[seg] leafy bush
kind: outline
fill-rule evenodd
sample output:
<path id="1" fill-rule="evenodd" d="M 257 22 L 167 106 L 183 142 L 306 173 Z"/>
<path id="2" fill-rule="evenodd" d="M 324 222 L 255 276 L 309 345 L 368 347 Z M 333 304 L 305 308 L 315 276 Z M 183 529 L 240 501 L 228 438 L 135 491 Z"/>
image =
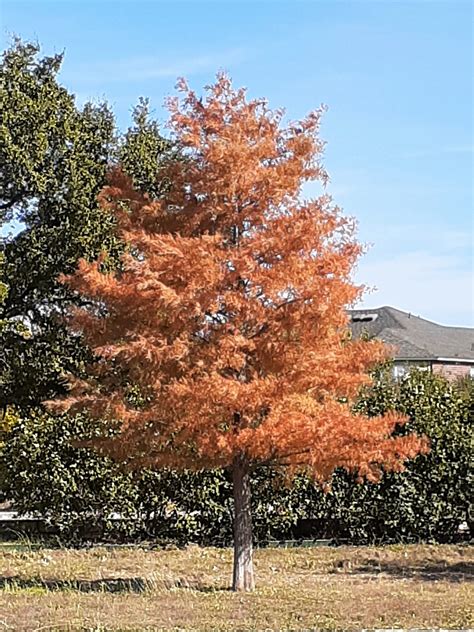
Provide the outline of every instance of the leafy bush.
<path id="1" fill-rule="evenodd" d="M 471 386 L 470 396 L 461 392 L 458 386 L 449 383 L 442 377 L 423 371 L 413 371 L 397 385 L 388 384 L 385 376 L 378 380 L 369 395 L 359 403 L 361 407 L 366 406 L 369 413 L 372 407 L 381 405 L 398 410 L 409 416 L 409 421 L 403 431 L 424 434 L 430 439 L 430 453 L 419 456 L 408 464 L 405 472 L 385 475 L 379 485 L 367 484 L 361 487 L 352 486 L 353 505 L 364 507 L 364 520 L 354 520 L 355 512 L 349 512 L 348 528 L 351 535 L 371 539 L 400 539 L 404 538 L 442 541 L 450 541 L 455 537 L 459 524 L 463 521 L 470 521 L 469 512 L 472 501 L 473 475 L 471 458 L 474 435 L 472 408 L 474 391 Z"/>
<path id="2" fill-rule="evenodd" d="M 289 486 L 282 484 L 282 472 L 261 468 L 253 473 L 254 536 L 257 541 L 298 537 L 349 539 L 354 542 L 421 540 L 452 541 L 461 522 L 466 521 L 472 526 L 469 510 L 472 503 L 472 469 L 470 463 L 473 441 L 473 415 L 474 390 L 472 380 L 459 387 L 427 372 L 412 372 L 399 383 L 393 382 L 387 372 L 381 371 L 371 389 L 362 394 L 356 407 L 371 416 L 393 408 L 407 414 L 411 420 L 402 431 L 424 433 L 431 439 L 431 451 L 409 463 L 405 472 L 385 474 L 379 484 L 358 484 L 353 476 L 341 470 L 333 475 L 331 492 L 325 493 L 302 475 Z M 86 448 L 73 447 L 74 439 L 90 435 L 95 430 L 86 419 L 54 418 L 38 413 L 8 424 L 3 430 L 2 466 L 3 492 L 12 500 L 19 511 L 40 514 L 65 538 L 80 539 L 93 537 L 150 538 L 186 542 L 229 544 L 232 539 L 231 481 L 226 471 L 196 472 L 147 471 L 140 473 L 125 472 L 118 464 Z M 116 522 L 109 520 L 112 513 L 119 513 L 124 520 Z"/>
<path id="3" fill-rule="evenodd" d="M 471 385 L 461 390 L 458 385 L 449 383 L 443 378 L 424 371 L 413 371 L 397 384 L 383 370 L 372 388 L 360 398 L 357 407 L 368 415 L 376 414 L 391 409 L 401 411 L 409 417 L 409 421 L 402 431 L 423 434 L 430 439 L 430 452 L 409 462 L 404 473 L 386 473 L 379 483 L 358 484 L 350 474 L 340 471 L 334 475 L 331 493 L 319 504 L 317 515 L 324 511 L 330 523 L 324 535 L 348 538 L 352 541 L 419 540 L 452 541 L 456 536 L 460 523 L 466 521 L 471 525 L 470 509 L 472 504 L 473 476 L 471 460 L 474 432 L 472 412 L 474 390 Z M 321 501 L 317 495 L 315 502 Z"/>
<path id="4" fill-rule="evenodd" d="M 146 471 L 138 473 L 125 471 L 120 465 L 90 449 L 74 445 L 78 438 L 88 437 L 95 431 L 91 422 L 84 418 L 54 417 L 34 412 L 26 418 L 19 416 L 4 428 L 0 470 L 3 495 L 12 500 L 17 511 L 43 517 L 47 525 L 64 539 L 71 540 L 89 539 L 95 537 L 137 538 L 150 537 L 184 543 L 188 541 L 227 544 L 232 541 L 232 518 L 231 481 L 227 472 L 220 471 L 200 472 Z M 259 539 L 271 537 L 274 532 L 285 534 L 293 520 L 293 511 L 289 502 L 287 490 L 272 488 L 267 473 L 261 472 L 255 476 L 257 491 L 254 495 L 256 522 L 256 534 Z M 121 520 L 113 520 L 114 514 L 120 514 Z"/>
<path id="5" fill-rule="evenodd" d="M 30 513 L 42 515 L 48 524 L 58 529 L 60 533 L 79 534 L 85 530 L 101 532 L 109 527 L 108 515 L 117 508 L 126 516 L 133 514 L 136 500 L 130 474 L 124 474 L 115 463 L 84 448 L 75 448 L 70 444 L 80 434 L 91 431 L 86 420 L 65 418 L 55 419 L 46 415 L 32 413 L 27 419 L 19 417 L 4 442 L 2 453 L 2 465 L 4 484 L 4 494 L 14 502 L 15 509 L 22 513 Z"/>

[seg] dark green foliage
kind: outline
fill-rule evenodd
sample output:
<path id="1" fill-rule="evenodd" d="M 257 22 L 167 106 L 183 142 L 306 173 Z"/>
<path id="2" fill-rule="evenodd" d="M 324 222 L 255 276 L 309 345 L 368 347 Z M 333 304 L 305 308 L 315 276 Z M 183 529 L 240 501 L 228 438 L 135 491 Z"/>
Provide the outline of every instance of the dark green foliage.
<path id="1" fill-rule="evenodd" d="M 72 419 L 68 417 L 53 418 L 42 413 L 31 413 L 27 419 L 19 416 L 9 431 L 5 432 L 1 460 L 3 495 L 12 500 L 17 511 L 43 517 L 48 526 L 65 541 L 79 541 L 97 538 L 162 537 L 183 543 L 191 538 L 206 538 L 205 530 L 209 525 L 218 530 L 226 509 L 220 501 L 220 490 L 226 486 L 222 473 L 180 474 L 164 471 L 127 472 L 118 464 L 90 449 L 75 445 L 77 439 L 94 436 L 96 428 L 89 420 L 79 417 Z M 195 507 L 201 508 L 198 516 Z"/>
<path id="2" fill-rule="evenodd" d="M 370 407 L 379 405 L 398 410 L 408 415 L 410 420 L 402 431 L 424 434 L 430 439 L 430 453 L 419 456 L 407 465 L 407 472 L 387 474 L 378 485 L 368 484 L 361 486 L 349 485 L 352 506 L 362 508 L 360 514 L 349 511 L 350 516 L 346 522 L 349 536 L 364 539 L 400 539 L 404 538 L 443 541 L 452 540 L 460 523 L 469 519 L 473 488 L 472 451 L 474 444 L 474 427 L 472 413 L 473 389 L 468 397 L 460 391 L 459 386 L 448 383 L 445 379 L 424 371 L 414 371 L 398 384 L 387 387 L 387 378 L 383 377 L 377 381 L 370 394 L 359 405 L 370 411 Z M 343 491 L 344 503 L 347 507 L 347 492 Z"/>
<path id="3" fill-rule="evenodd" d="M 4 220 L 16 221 L 21 231 L 0 245 L 4 260 L 1 280 L 9 289 L 0 309 L 0 320 L 4 322 L 0 343 L 0 406 L 11 404 L 29 406 L 60 391 L 62 373 L 78 366 L 84 358 L 84 351 L 58 322 L 58 317 L 74 298 L 65 286 L 58 281 L 58 275 L 72 271 L 80 257 L 93 258 L 103 249 L 113 252 L 119 249 L 114 237 L 113 220 L 99 209 L 96 197 L 104 183 L 114 134 L 113 116 L 105 105 L 86 105 L 81 111 L 76 107 L 73 96 L 56 81 L 63 56 L 38 58 L 39 46 L 17 42 L 3 54 L 0 70 L 2 113 L 0 129 L 0 206 Z"/>
<path id="4" fill-rule="evenodd" d="M 69 537 L 80 536 L 87 532 L 105 532 L 112 527 L 107 517 L 117 508 L 127 517 L 133 514 L 136 503 L 131 475 L 124 474 L 115 463 L 84 448 L 73 447 L 71 443 L 79 435 L 90 435 L 90 424 L 84 419 L 53 418 L 40 414 L 31 413 L 28 419 L 19 418 L 6 438 L 2 454 L 2 470 L 4 474 L 4 494 L 13 500 L 18 511 L 26 513 L 38 513 L 46 519 L 47 524 L 53 525 L 63 535 Z"/>
<path id="5" fill-rule="evenodd" d="M 115 236 L 114 220 L 99 207 L 97 196 L 106 182 L 107 169 L 118 160 L 141 188 L 157 196 L 161 186 L 156 174 L 171 144 L 161 138 L 156 123 L 149 120 L 147 102 L 142 102 L 134 112 L 135 126 L 121 139 L 116 138 L 113 116 L 106 104 L 76 106 L 74 96 L 58 83 L 57 77 L 62 61 L 62 55 L 40 58 L 38 45 L 17 41 L 4 53 L 0 68 L 0 94 L 2 105 L 0 129 L 0 220 L 19 229 L 14 237 L 0 240 L 0 408 L 12 405 L 26 409 L 62 392 L 64 373 L 79 373 L 89 355 L 79 340 L 68 332 L 60 319 L 69 306 L 80 301 L 58 278 L 73 271 L 80 258 L 93 259 L 106 251 L 109 265 L 115 265 L 123 248 Z"/>
<path id="6" fill-rule="evenodd" d="M 118 161 L 124 171 L 132 178 L 135 188 L 147 194 L 152 198 L 159 198 L 170 184 L 161 175 L 162 168 L 164 161 L 169 159 L 173 152 L 173 146 L 171 142 L 163 138 L 160 134 L 157 121 L 150 118 L 149 103 L 147 99 L 141 98 L 133 113 L 133 119 L 134 125 L 126 132 L 118 150 Z"/>
<path id="7" fill-rule="evenodd" d="M 450 384 L 443 378 L 424 371 L 413 371 L 399 383 L 394 382 L 387 371 L 381 370 L 373 387 L 360 398 L 357 408 L 370 416 L 392 409 L 408 414 L 410 420 L 401 431 L 427 435 L 430 441 L 430 452 L 411 461 L 403 473 L 386 473 L 379 483 L 358 484 L 353 476 L 343 471 L 337 471 L 333 477 L 331 494 L 324 495 L 317 489 L 310 486 L 304 490 L 303 497 L 311 499 L 311 516 L 315 518 L 314 532 L 320 537 L 334 537 L 355 542 L 430 540 L 446 543 L 455 539 L 460 522 L 471 521 L 473 479 L 472 458 L 474 431 L 472 412 L 474 389 L 461 391 L 458 385 Z"/>
<path id="8" fill-rule="evenodd" d="M 94 435 L 94 425 L 82 418 L 55 418 L 42 414 L 31 413 L 27 419 L 20 417 L 5 431 L 0 466 L 4 495 L 12 500 L 17 511 L 41 516 L 66 540 L 90 539 L 94 537 L 145 538 L 172 540 L 179 543 L 194 541 L 209 543 L 230 544 L 232 537 L 232 489 L 230 475 L 221 471 L 175 473 L 171 471 L 158 471 L 128 472 L 112 461 L 87 448 L 74 446 L 76 439 Z M 272 485 L 273 474 L 261 470 L 253 477 L 258 492 L 254 497 L 257 539 L 261 540 L 286 532 L 293 521 L 293 509 L 288 499 L 292 492 Z M 114 513 L 120 514 L 122 521 L 109 520 Z"/>
<path id="9" fill-rule="evenodd" d="M 15 216 L 29 224 L 37 224 L 46 219 L 68 220 L 71 208 L 85 211 L 97 189 L 103 181 L 114 130 L 113 116 L 105 105 L 94 106 L 87 104 L 81 112 L 75 107 L 74 96 L 56 82 L 62 61 L 62 54 L 38 59 L 39 46 L 17 42 L 3 54 L 0 72 L 2 104 L 2 121 L 0 129 L 0 160 L 2 167 L 0 175 L 1 209 L 11 217 Z"/>

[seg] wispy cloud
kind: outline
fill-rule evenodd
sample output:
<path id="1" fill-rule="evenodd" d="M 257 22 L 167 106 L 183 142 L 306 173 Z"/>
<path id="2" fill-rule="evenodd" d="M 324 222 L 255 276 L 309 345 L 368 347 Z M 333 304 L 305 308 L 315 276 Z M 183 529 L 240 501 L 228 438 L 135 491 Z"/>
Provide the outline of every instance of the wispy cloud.
<path id="1" fill-rule="evenodd" d="M 442 155 L 463 155 L 461 156 L 472 155 L 474 152 L 474 144 L 452 144 L 454 145 L 439 146 L 435 146 L 427 148 L 419 149 L 408 152 L 405 156 L 407 158 L 413 158 L 428 157 Z"/>
<path id="2" fill-rule="evenodd" d="M 368 308 L 387 304 L 445 324 L 464 326 L 472 326 L 474 320 L 473 305 L 472 265 L 463 258 L 451 253 L 436 253 L 418 250 L 383 258 L 368 257 L 361 261 L 357 275 L 357 280 L 376 289 L 365 297 L 363 305 Z"/>
<path id="3" fill-rule="evenodd" d="M 248 49 L 237 48 L 224 51 L 216 52 L 189 57 L 183 57 L 170 60 L 155 56 L 143 56 L 104 61 L 97 64 L 93 67 L 80 65 L 64 69 L 64 73 L 68 79 L 72 79 L 90 82 L 137 82 L 155 79 L 174 78 L 181 76 L 190 76 L 201 72 L 214 71 L 236 65 L 248 59 L 249 55 Z"/>
<path id="4" fill-rule="evenodd" d="M 454 254 L 465 257 L 467 253 L 471 253 L 474 243 L 472 228 L 466 221 L 466 230 L 453 228 L 446 224 L 426 223 L 411 223 L 402 218 L 399 224 L 391 223 L 365 223 L 361 227 L 360 238 L 364 241 L 374 245 L 374 256 L 382 256 L 383 253 L 423 251 L 440 254 Z"/>

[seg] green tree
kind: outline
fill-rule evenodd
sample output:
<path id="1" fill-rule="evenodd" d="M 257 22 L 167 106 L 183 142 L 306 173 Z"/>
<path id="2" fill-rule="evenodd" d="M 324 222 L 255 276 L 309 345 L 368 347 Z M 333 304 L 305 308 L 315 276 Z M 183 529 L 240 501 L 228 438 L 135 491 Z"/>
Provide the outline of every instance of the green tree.
<path id="1" fill-rule="evenodd" d="M 29 408 L 63 391 L 62 376 L 69 372 L 79 373 L 84 361 L 89 358 L 88 351 L 77 338 L 66 331 L 61 319 L 67 307 L 79 301 L 78 297 L 57 280 L 60 275 L 72 272 L 80 258 L 93 260 L 102 252 L 107 252 L 109 264 L 113 266 L 122 247 L 115 234 L 113 218 L 98 206 L 97 197 L 105 183 L 109 168 L 122 168 L 150 195 L 158 195 L 160 185 L 155 174 L 159 173 L 159 165 L 170 145 L 160 137 L 157 124 L 150 120 L 146 101 L 141 102 L 134 114 L 135 125 L 120 139 L 116 133 L 113 115 L 105 103 L 77 108 L 74 97 L 57 81 L 63 55 L 40 57 L 39 45 L 16 41 L 4 52 L 0 67 L 0 95 L 2 106 L 0 129 L 0 224 L 16 226 L 17 234 L 0 240 L 0 284 L 0 406 L 15 405 Z"/>
<path id="2" fill-rule="evenodd" d="M 107 106 L 86 104 L 81 110 L 76 107 L 74 97 L 56 81 L 63 55 L 40 58 L 38 45 L 17 41 L 4 52 L 0 68 L 0 92 L 3 110 L 0 131 L 0 206 L 3 222 L 16 221 L 20 231 L 12 238 L 3 239 L 1 246 L 4 259 L 2 281 L 9 287 L 0 309 L 0 319 L 5 322 L 0 339 L 0 404 L 33 404 L 58 391 L 62 372 L 70 369 L 83 359 L 84 351 L 59 323 L 58 317 L 74 297 L 58 281 L 59 274 L 73 270 L 79 257 L 94 258 L 103 248 L 113 253 L 117 248 L 112 219 L 99 209 L 96 198 L 105 181 L 107 167 L 114 137 L 114 119 Z"/>
<path id="3" fill-rule="evenodd" d="M 171 142 L 161 136 L 157 121 L 151 118 L 150 113 L 149 100 L 141 97 L 133 112 L 132 118 L 134 124 L 129 128 L 120 141 L 117 153 L 118 163 L 121 169 L 132 178 L 134 188 L 154 199 L 160 197 L 171 184 L 162 173 L 164 165 L 171 157 L 176 158 L 179 154 Z"/>
<path id="4" fill-rule="evenodd" d="M 26 417 L 19 415 L 5 432 L 1 455 L 1 472 L 4 496 L 13 501 L 16 510 L 23 513 L 32 513 L 40 515 L 48 525 L 67 538 L 87 537 L 97 531 L 102 535 L 111 529 L 110 516 L 113 511 L 120 511 L 125 519 L 132 518 L 137 504 L 136 493 L 130 474 L 123 473 L 113 461 L 95 454 L 87 449 L 73 447 L 73 441 L 79 435 L 89 434 L 94 431 L 90 423 L 85 417 L 54 419 L 47 415 L 30 411 Z"/>

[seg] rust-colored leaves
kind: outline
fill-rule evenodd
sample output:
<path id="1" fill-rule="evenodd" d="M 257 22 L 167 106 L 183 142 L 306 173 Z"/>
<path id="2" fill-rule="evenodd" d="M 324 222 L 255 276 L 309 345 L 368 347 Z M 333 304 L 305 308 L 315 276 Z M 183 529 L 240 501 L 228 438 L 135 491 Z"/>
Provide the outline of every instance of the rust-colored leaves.
<path id="1" fill-rule="evenodd" d="M 370 368 L 385 357 L 387 351 L 376 341 L 353 341 L 348 337 L 345 310 L 363 291 L 352 282 L 352 269 L 362 251 L 354 236 L 354 223 L 343 216 L 327 194 L 313 200 L 301 200 L 301 187 L 307 180 L 327 181 L 320 162 L 323 145 L 318 134 L 321 111 L 312 112 L 304 121 L 282 126 L 282 111 L 272 112 L 264 101 L 248 101 L 244 90 L 234 90 L 228 78 L 222 74 L 201 100 L 181 81 L 181 96 L 169 101 L 169 128 L 184 157 L 163 170 L 173 184 L 163 199 L 152 201 L 132 190 L 126 177 L 117 170 L 111 174 L 110 186 L 100 195 L 103 207 L 115 213 L 120 231 L 129 246 L 118 273 L 102 273 L 100 263 L 82 262 L 68 283 L 92 302 L 72 315 L 72 326 L 83 333 L 100 360 L 91 367 L 89 380 L 76 385 L 63 405 L 74 410 L 85 408 L 98 417 L 120 420 L 123 433 L 100 446 L 135 467 L 154 465 L 198 468 L 228 466 L 241 453 L 253 462 L 284 464 L 293 469 L 306 468 L 323 481 L 336 466 L 344 466 L 374 479 L 382 467 L 398 469 L 424 445 L 414 436 L 392 437 L 393 428 L 405 421 L 394 414 L 369 420 L 352 414 L 351 405 Z"/>

